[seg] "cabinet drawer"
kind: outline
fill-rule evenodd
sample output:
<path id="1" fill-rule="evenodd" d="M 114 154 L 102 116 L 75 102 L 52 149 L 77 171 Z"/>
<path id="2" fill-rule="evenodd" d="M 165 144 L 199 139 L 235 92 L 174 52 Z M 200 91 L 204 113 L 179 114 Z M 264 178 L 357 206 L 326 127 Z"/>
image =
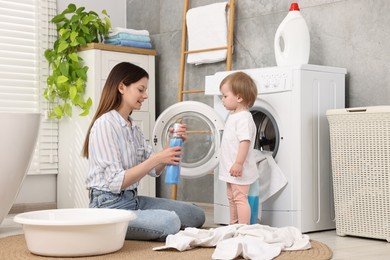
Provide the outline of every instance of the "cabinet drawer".
<path id="1" fill-rule="evenodd" d="M 150 115 L 148 112 L 138 111 L 133 111 L 132 115 L 131 116 L 135 125 L 139 126 L 143 132 L 144 136 L 146 140 L 150 140 L 151 133 L 150 132 Z"/>

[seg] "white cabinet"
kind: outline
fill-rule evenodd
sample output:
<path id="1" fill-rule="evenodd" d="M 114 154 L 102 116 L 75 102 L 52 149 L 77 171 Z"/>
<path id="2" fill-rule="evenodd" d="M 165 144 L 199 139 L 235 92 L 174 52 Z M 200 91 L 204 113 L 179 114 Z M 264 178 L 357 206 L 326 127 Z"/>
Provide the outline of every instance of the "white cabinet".
<path id="1" fill-rule="evenodd" d="M 133 112 L 132 117 L 137 125 L 141 127 L 146 139 L 151 143 L 155 118 L 155 51 L 117 46 L 100 44 L 91 44 L 86 48 L 79 52 L 79 54 L 89 68 L 87 76 L 88 80 L 85 97 L 91 97 L 93 104 L 88 116 L 84 117 L 80 117 L 81 110 L 73 108 L 73 116 L 70 118 L 64 118 L 60 121 L 59 134 L 59 172 L 57 178 L 57 208 L 88 207 L 89 200 L 87 191 L 85 185 L 85 181 L 88 171 L 88 162 L 81 154 L 87 130 L 98 105 L 102 89 L 111 69 L 117 64 L 124 61 L 130 62 L 143 68 L 149 73 L 148 98 L 143 104 L 141 110 Z M 138 190 L 139 195 L 155 196 L 155 178 L 147 176 L 140 183 Z"/>

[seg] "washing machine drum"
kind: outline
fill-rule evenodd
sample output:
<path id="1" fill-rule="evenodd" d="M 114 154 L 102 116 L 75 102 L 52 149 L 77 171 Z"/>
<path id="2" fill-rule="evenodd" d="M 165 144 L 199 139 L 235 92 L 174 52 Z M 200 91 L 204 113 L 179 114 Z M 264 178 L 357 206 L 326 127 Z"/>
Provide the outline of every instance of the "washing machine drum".
<path id="1" fill-rule="evenodd" d="M 277 153 L 278 147 L 279 141 L 278 143 L 279 138 L 278 136 L 279 134 L 276 122 L 272 116 L 268 113 L 264 111 L 260 111 L 256 110 L 257 111 L 251 111 L 257 130 L 255 143 L 253 148 L 263 151 L 267 151 L 272 152 L 273 157 L 275 157 Z"/>
<path id="2" fill-rule="evenodd" d="M 223 121 L 211 106 L 195 101 L 184 101 L 174 104 L 163 111 L 156 121 L 153 133 L 154 138 L 152 143 L 154 151 L 158 152 L 164 149 L 167 145 L 169 132 L 169 128 L 173 126 L 174 123 L 179 122 L 187 125 L 187 138 L 183 145 L 183 157 L 181 163 L 181 169 L 180 176 L 186 178 L 198 178 L 210 173 L 217 167 L 219 160 L 219 151 L 221 135 L 224 125 Z"/>

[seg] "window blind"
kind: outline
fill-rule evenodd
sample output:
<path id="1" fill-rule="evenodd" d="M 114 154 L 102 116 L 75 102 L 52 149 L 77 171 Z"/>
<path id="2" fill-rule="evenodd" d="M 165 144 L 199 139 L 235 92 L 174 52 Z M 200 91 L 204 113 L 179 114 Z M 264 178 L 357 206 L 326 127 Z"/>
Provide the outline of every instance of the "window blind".
<path id="1" fill-rule="evenodd" d="M 54 25 L 50 23 L 51 18 L 56 15 L 56 0 L 0 0 L 0 111 L 35 112 L 42 112 L 42 118 L 39 136 L 34 156 L 28 174 L 54 174 L 58 173 L 58 121 L 45 118 L 45 111 L 49 109 L 49 105 L 43 97 L 42 93 L 46 83 L 46 79 L 49 73 L 48 65 L 44 57 L 44 51 L 51 46 L 55 40 L 56 32 Z"/>

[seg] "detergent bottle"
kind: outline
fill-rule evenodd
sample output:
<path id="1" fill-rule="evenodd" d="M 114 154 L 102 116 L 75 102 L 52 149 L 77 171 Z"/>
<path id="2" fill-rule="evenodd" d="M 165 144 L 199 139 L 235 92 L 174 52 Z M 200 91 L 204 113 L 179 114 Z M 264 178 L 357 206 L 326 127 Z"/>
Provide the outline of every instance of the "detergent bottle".
<path id="1" fill-rule="evenodd" d="M 250 220 L 250 224 L 257 224 L 258 222 L 259 202 L 259 183 L 258 178 L 255 182 L 250 185 L 250 188 L 248 194 L 248 202 L 250 206 L 251 211 Z"/>
<path id="2" fill-rule="evenodd" d="M 299 7 L 297 3 L 292 3 L 289 12 L 282 22 L 279 26 L 276 32 L 274 42 L 274 47 L 276 62 L 278 66 L 289 66 L 296 65 L 307 64 L 309 60 L 310 50 L 310 37 L 308 28 L 306 23 L 304 19 L 301 14 Z"/>
<path id="3" fill-rule="evenodd" d="M 180 173 L 180 169 L 181 169 L 180 165 L 167 165 L 166 170 L 165 183 L 168 184 L 177 184 L 179 183 Z M 173 126 L 173 133 L 171 138 L 170 139 L 170 147 L 181 146 L 183 145 L 183 140 L 181 135 L 177 133 L 177 129 L 181 127 L 181 124 L 177 123 L 176 122 Z"/>

